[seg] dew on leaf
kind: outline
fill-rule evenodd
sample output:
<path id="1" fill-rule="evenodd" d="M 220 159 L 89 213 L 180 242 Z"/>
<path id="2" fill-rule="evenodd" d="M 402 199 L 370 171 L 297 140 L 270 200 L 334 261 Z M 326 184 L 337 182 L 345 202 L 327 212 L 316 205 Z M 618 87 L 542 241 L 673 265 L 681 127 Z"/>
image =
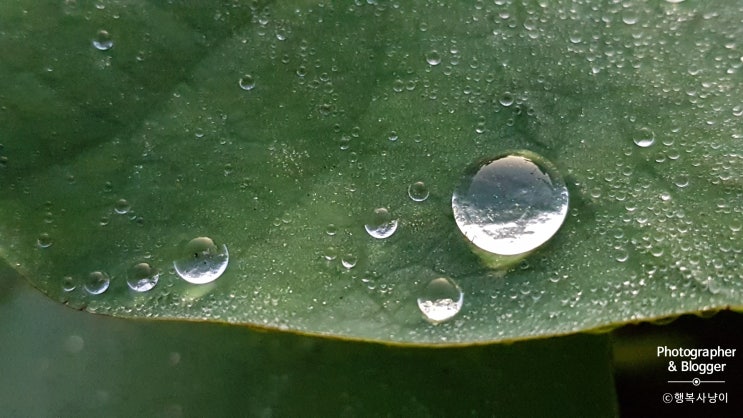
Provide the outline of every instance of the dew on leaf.
<path id="1" fill-rule="evenodd" d="M 109 288 L 110 282 L 110 277 L 104 272 L 98 271 L 94 271 L 89 274 L 85 282 L 84 287 L 87 292 L 92 295 L 98 295 L 103 293 Z"/>
<path id="2" fill-rule="evenodd" d="M 255 80 L 253 76 L 248 74 L 246 74 L 239 79 L 238 83 L 241 89 L 246 90 L 244 91 L 249 91 L 255 88 Z"/>
<path id="3" fill-rule="evenodd" d="M 358 257 L 352 254 L 345 254 L 341 259 L 341 263 L 343 267 L 347 269 L 351 269 L 356 266 L 356 265 L 358 261 Z"/>
<path id="4" fill-rule="evenodd" d="M 655 135 L 653 131 L 647 127 L 643 127 L 638 130 L 635 134 L 633 138 L 633 142 L 638 146 L 644 148 L 649 147 L 654 144 L 655 140 Z"/>
<path id="5" fill-rule="evenodd" d="M 422 181 L 418 181 L 409 185 L 408 190 L 408 195 L 413 201 L 420 202 L 425 201 L 429 196 L 429 191 L 426 185 Z"/>
<path id="6" fill-rule="evenodd" d="M 438 66 L 441 62 L 441 57 L 437 50 L 432 50 L 426 54 L 426 61 L 429 65 L 434 66 Z"/>
<path id="7" fill-rule="evenodd" d="M 47 248 L 51 246 L 52 246 L 53 242 L 51 238 L 48 233 L 43 233 L 41 234 L 40 234 L 37 240 L 37 246 L 40 248 Z"/>
<path id="8" fill-rule="evenodd" d="M 114 209 L 115 213 L 120 214 L 125 214 L 129 212 L 131 208 L 130 204 L 129 203 L 126 199 L 119 199 L 116 203 L 114 207 Z"/>
<path id="9" fill-rule="evenodd" d="M 558 171 L 553 165 L 536 154 L 526 151 L 519 151 L 478 162 L 467 169 L 452 197 L 452 207 L 456 223 L 463 234 L 474 245 L 487 252 L 499 255 L 514 255 L 526 253 L 544 244 L 559 230 L 567 214 L 568 204 L 568 190 Z"/>
<path id="10" fill-rule="evenodd" d="M 147 292 L 157 285 L 159 278 L 159 272 L 147 263 L 143 262 L 135 265 L 129 270 L 127 277 L 127 284 L 129 288 L 137 292 Z"/>
<path id="11" fill-rule="evenodd" d="M 384 239 L 390 237 L 396 232 L 398 225 L 398 220 L 393 218 L 387 208 L 376 208 L 374 211 L 368 222 L 364 226 L 368 234 L 374 238 L 379 239 Z"/>
<path id="12" fill-rule="evenodd" d="M 63 291 L 67 292 L 71 292 L 77 288 L 77 284 L 72 276 L 64 276 L 62 280 L 62 287 Z"/>
<path id="13" fill-rule="evenodd" d="M 102 29 L 98 31 L 96 35 L 92 41 L 92 45 L 97 49 L 101 51 L 105 51 L 111 49 L 114 45 L 112 37 L 108 31 Z"/>
<path id="14" fill-rule="evenodd" d="M 463 303 L 463 293 L 457 284 L 449 278 L 441 277 L 429 282 L 425 287 L 417 300 L 418 307 L 423 314 L 425 319 L 434 324 L 440 323 L 448 320 L 454 317 L 461 310 Z"/>
<path id="15" fill-rule="evenodd" d="M 203 284 L 212 282 L 217 279 L 223 274 L 227 267 L 229 259 L 229 255 L 226 245 L 218 246 L 211 238 L 205 237 L 196 237 L 186 244 L 181 253 L 181 257 L 174 261 L 173 265 L 178 275 L 187 282 L 194 284 Z"/>

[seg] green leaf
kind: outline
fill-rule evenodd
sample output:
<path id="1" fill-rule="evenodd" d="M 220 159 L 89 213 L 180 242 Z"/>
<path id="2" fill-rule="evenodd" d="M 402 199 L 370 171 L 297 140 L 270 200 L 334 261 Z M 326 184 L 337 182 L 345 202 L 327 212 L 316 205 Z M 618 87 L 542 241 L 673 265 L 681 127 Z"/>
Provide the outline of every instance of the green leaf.
<path id="1" fill-rule="evenodd" d="M 48 295 L 80 309 L 125 317 L 219 321 L 322 335 L 408 344 L 467 344 L 557 335 L 697 311 L 742 306 L 741 239 L 743 189 L 740 118 L 741 12 L 735 6 L 692 2 L 626 5 L 513 2 L 439 4 L 423 2 L 307 5 L 300 1 L 244 7 L 227 2 L 214 6 L 108 3 L 101 9 L 86 3 L 4 5 L 2 49 L 14 57 L 0 63 L 1 95 L 0 256 Z M 546 157 L 564 175 L 570 194 L 570 210 L 565 224 L 550 242 L 514 267 L 494 269 L 473 253 L 451 217 L 451 193 L 472 161 L 523 148 Z M 207 236 L 230 250 L 227 271 L 213 284 L 193 285 L 179 279 L 172 267 L 192 238 Z M 430 279 L 447 276 L 464 291 L 462 310 L 452 320 L 436 325 L 424 321 L 416 302 Z M 399 221 L 399 230 L 388 239 L 374 239 L 363 229 L 367 217 L 383 206 Z M 132 292 L 125 281 L 133 266 L 145 262 L 161 273 L 157 287 L 147 292 Z M 97 296 L 86 292 L 83 285 L 93 271 L 111 278 L 110 288 Z M 418 180 L 426 183 L 431 197 L 420 203 L 407 197 L 408 186 Z M 114 47 L 100 51 L 92 43 L 101 29 L 109 33 Z M 245 91 L 239 81 L 248 74 L 255 86 Z"/>

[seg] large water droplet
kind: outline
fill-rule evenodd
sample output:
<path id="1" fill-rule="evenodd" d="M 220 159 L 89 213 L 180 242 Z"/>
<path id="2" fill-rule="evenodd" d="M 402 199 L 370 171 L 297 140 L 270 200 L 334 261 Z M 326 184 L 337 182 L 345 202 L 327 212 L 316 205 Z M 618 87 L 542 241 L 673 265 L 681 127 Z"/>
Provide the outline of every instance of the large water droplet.
<path id="1" fill-rule="evenodd" d="M 197 284 L 203 284 L 211 282 L 219 278 L 226 269 L 229 260 L 229 256 L 226 244 L 218 247 L 211 238 L 205 237 L 198 237 L 191 240 L 185 247 L 182 254 L 182 257 L 174 261 L 173 265 L 178 275 L 183 279 L 190 283 Z"/>
<path id="2" fill-rule="evenodd" d="M 408 187 L 408 195 L 413 201 L 420 202 L 425 201 L 429 196 L 429 192 L 427 186 L 423 182 L 419 181 L 412 184 Z"/>
<path id="3" fill-rule="evenodd" d="M 110 284 L 110 280 L 109 276 L 105 273 L 100 271 L 91 272 L 85 282 L 84 287 L 87 292 L 92 295 L 98 295 L 104 293 L 108 288 Z"/>
<path id="4" fill-rule="evenodd" d="M 435 324 L 446 321 L 452 318 L 461 310 L 463 302 L 463 293 L 456 283 L 450 279 L 441 277 L 433 280 L 426 285 L 421 296 L 417 300 L 418 306 L 427 321 Z"/>
<path id="5" fill-rule="evenodd" d="M 394 234 L 397 229 L 398 225 L 397 219 L 393 219 L 387 208 L 377 208 L 369 220 L 365 225 L 365 229 L 370 236 L 379 239 L 384 239 L 389 237 Z"/>
<path id="6" fill-rule="evenodd" d="M 95 37 L 92 41 L 92 45 L 97 49 L 103 51 L 108 50 L 112 48 L 114 43 L 112 38 L 108 31 L 104 30 L 99 30 Z"/>
<path id="7" fill-rule="evenodd" d="M 493 254 L 508 256 L 526 253 L 542 245 L 556 233 L 566 217 L 568 206 L 568 190 L 557 169 L 541 157 L 529 151 L 519 151 L 478 162 L 467 169 L 452 197 L 452 207 L 456 223 L 466 238 L 479 248 Z"/>
<path id="8" fill-rule="evenodd" d="M 145 292 L 151 290 L 158 283 L 159 277 L 159 272 L 148 264 L 143 262 L 135 265 L 128 271 L 127 284 L 131 289 L 137 292 Z"/>

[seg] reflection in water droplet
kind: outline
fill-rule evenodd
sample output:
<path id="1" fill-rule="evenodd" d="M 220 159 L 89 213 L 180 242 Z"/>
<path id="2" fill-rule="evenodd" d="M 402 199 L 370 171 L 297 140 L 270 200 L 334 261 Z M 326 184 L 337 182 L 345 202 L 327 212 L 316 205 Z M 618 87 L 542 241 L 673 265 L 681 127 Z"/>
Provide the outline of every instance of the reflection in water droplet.
<path id="1" fill-rule="evenodd" d="M 145 292 L 150 290 L 155 287 L 159 279 L 159 272 L 147 263 L 139 263 L 132 267 L 128 272 L 127 281 L 128 286 L 133 290 L 137 292 Z"/>
<path id="2" fill-rule="evenodd" d="M 429 192 L 427 186 L 423 182 L 419 181 L 412 184 L 408 187 L 408 194 L 410 198 L 414 201 L 419 202 L 425 201 L 429 196 Z"/>
<path id="3" fill-rule="evenodd" d="M 37 240 L 37 246 L 40 248 L 46 248 L 50 247 L 53 243 L 50 236 L 46 233 L 41 233 Z"/>
<path id="4" fill-rule="evenodd" d="M 66 292 L 70 292 L 74 290 L 75 290 L 76 286 L 75 280 L 70 276 L 65 276 L 62 280 L 62 289 Z"/>
<path id="5" fill-rule="evenodd" d="M 441 57 L 439 53 L 435 50 L 433 50 L 426 54 L 426 60 L 429 65 L 434 66 L 439 65 L 441 62 Z"/>
<path id="6" fill-rule="evenodd" d="M 105 273 L 100 271 L 91 272 L 85 282 L 84 287 L 87 292 L 92 295 L 98 295 L 106 291 L 110 284 L 110 280 L 109 276 Z"/>
<path id="7" fill-rule="evenodd" d="M 173 262 L 174 268 L 180 277 L 190 283 L 195 284 L 203 284 L 212 282 L 221 276 L 226 269 L 229 260 L 229 256 L 226 244 L 218 247 L 211 238 L 205 237 L 198 237 L 191 240 L 185 247 L 181 257 Z"/>
<path id="8" fill-rule="evenodd" d="M 126 199 L 119 199 L 116 203 L 114 209 L 115 213 L 120 214 L 125 214 L 129 212 L 131 208 L 130 204 L 129 203 Z"/>
<path id="9" fill-rule="evenodd" d="M 567 215 L 568 203 L 568 189 L 554 165 L 535 154 L 527 151 L 521 151 L 479 162 L 468 168 L 452 197 L 452 207 L 456 223 L 465 237 L 482 250 L 499 255 L 517 255 L 533 250 L 546 242 L 557 232 Z"/>
<path id="10" fill-rule="evenodd" d="M 650 147 L 655 142 L 655 136 L 653 131 L 647 127 L 643 127 L 638 130 L 633 139 L 634 143 L 638 146 L 644 148 Z"/>
<path id="11" fill-rule="evenodd" d="M 373 237 L 373 238 L 382 239 L 388 238 L 396 232 L 398 225 L 397 219 L 393 219 L 387 208 L 376 208 L 369 222 L 365 224 L 365 229 L 369 235 Z"/>
<path id="12" fill-rule="evenodd" d="M 111 36 L 108 31 L 104 30 L 99 30 L 92 42 L 92 45 L 97 49 L 103 51 L 111 49 L 113 46 L 113 41 Z"/>
<path id="13" fill-rule="evenodd" d="M 240 88 L 246 91 L 252 90 L 255 86 L 255 81 L 253 76 L 248 74 L 247 74 L 240 78 L 239 83 Z"/>
<path id="14" fill-rule="evenodd" d="M 441 277 L 443 278 L 437 278 L 428 283 L 424 289 L 422 294 L 417 300 L 418 306 L 427 321 L 435 324 L 449 320 L 453 317 L 461 310 L 463 303 L 463 293 L 456 283 L 450 279 Z"/>

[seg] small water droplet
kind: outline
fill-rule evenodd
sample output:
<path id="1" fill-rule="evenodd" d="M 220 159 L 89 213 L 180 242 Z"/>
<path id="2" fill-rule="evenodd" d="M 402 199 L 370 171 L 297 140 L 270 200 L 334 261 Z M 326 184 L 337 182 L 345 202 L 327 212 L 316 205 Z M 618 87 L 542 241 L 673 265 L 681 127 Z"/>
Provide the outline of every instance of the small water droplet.
<path id="1" fill-rule="evenodd" d="M 351 269 L 357 265 L 358 259 L 355 255 L 351 254 L 345 254 L 341 259 L 341 263 L 343 267 L 347 269 Z"/>
<path id="2" fill-rule="evenodd" d="M 518 255 L 535 249 L 550 239 L 560 228 L 567 214 L 568 206 L 568 190 L 560 174 L 553 165 L 536 154 L 526 151 L 520 151 L 478 162 L 467 169 L 452 197 L 452 207 L 456 223 L 466 238 L 482 250 L 498 255 Z"/>
<path id="3" fill-rule="evenodd" d="M 107 30 L 99 30 L 95 37 L 92 41 L 92 45 L 97 49 L 103 51 L 111 49 L 114 45 L 112 37 Z"/>
<path id="4" fill-rule="evenodd" d="M 408 186 L 408 195 L 413 201 L 420 202 L 425 201 L 429 196 L 429 191 L 426 185 L 422 181 L 418 181 Z"/>
<path id="5" fill-rule="evenodd" d="M 335 260 L 337 257 L 338 252 L 336 248 L 332 246 L 328 246 L 323 252 L 323 257 L 325 260 L 330 261 Z"/>
<path id="6" fill-rule="evenodd" d="M 198 237 L 191 240 L 184 248 L 181 257 L 173 262 L 174 267 L 178 275 L 183 279 L 192 284 L 203 284 L 212 282 L 221 276 L 228 266 L 229 256 L 226 244 L 218 247 L 211 238 L 205 237 Z"/>
<path id="7" fill-rule="evenodd" d="M 125 214 L 129 212 L 131 208 L 130 204 L 129 203 L 126 199 L 119 199 L 116 203 L 114 207 L 114 209 L 115 213 L 120 214 Z"/>
<path id="8" fill-rule="evenodd" d="M 426 54 L 426 60 L 428 64 L 432 66 L 436 66 L 440 64 L 441 62 L 441 57 L 437 50 L 432 50 Z"/>
<path id="9" fill-rule="evenodd" d="M 644 148 L 650 147 L 655 142 L 655 136 L 653 131 L 647 127 L 643 127 L 638 130 L 633 139 L 634 143 L 638 146 Z"/>
<path id="10" fill-rule="evenodd" d="M 135 265 L 128 271 L 127 284 L 131 289 L 137 292 L 146 292 L 155 287 L 159 279 L 159 272 L 147 263 L 143 262 Z"/>
<path id="11" fill-rule="evenodd" d="M 350 148 L 351 138 L 350 136 L 346 135 L 342 135 L 340 139 L 340 149 L 343 150 L 347 150 Z"/>
<path id="12" fill-rule="evenodd" d="M 506 92 L 499 98 L 499 102 L 502 106 L 507 107 L 511 106 L 514 102 L 514 98 L 512 94 L 508 92 Z"/>
<path id="13" fill-rule="evenodd" d="M 76 289 L 77 286 L 75 281 L 73 277 L 71 276 L 64 276 L 62 280 L 62 289 L 66 292 L 70 292 Z"/>
<path id="14" fill-rule="evenodd" d="M 388 140 L 393 142 L 398 140 L 398 136 L 397 132 L 393 130 L 394 131 L 390 131 L 388 135 Z"/>
<path id="15" fill-rule="evenodd" d="M 337 229 L 336 225 L 332 224 L 329 224 L 326 228 L 326 230 L 325 231 L 328 236 L 335 236 L 337 233 Z"/>
<path id="16" fill-rule="evenodd" d="M 674 177 L 673 181 L 676 186 L 680 188 L 684 188 L 688 186 L 689 184 L 689 176 L 685 174 L 681 173 L 683 174 L 679 174 Z"/>
<path id="17" fill-rule="evenodd" d="M 84 287 L 87 292 L 92 295 L 98 295 L 104 293 L 108 288 L 110 284 L 110 280 L 109 276 L 105 273 L 100 271 L 94 271 L 88 275 L 88 277 L 85 282 Z"/>
<path id="18" fill-rule="evenodd" d="M 396 232 L 398 225 L 398 220 L 393 218 L 387 208 L 376 208 L 374 211 L 368 223 L 365 224 L 365 229 L 370 236 L 377 239 L 384 239 L 390 237 Z"/>
<path id="19" fill-rule="evenodd" d="M 461 310 L 463 303 L 463 293 L 457 284 L 450 279 L 442 277 L 433 280 L 426 285 L 421 296 L 417 299 L 417 303 L 426 320 L 434 324 L 440 323 L 448 320 L 452 318 Z"/>
<path id="20" fill-rule="evenodd" d="M 46 233 L 41 233 L 37 240 L 37 246 L 40 248 L 47 248 L 51 246 L 52 246 L 53 242 L 50 236 Z"/>
<path id="21" fill-rule="evenodd" d="M 255 88 L 255 80 L 253 76 L 248 74 L 245 75 L 239 79 L 239 84 L 240 88 L 246 91 L 249 91 Z"/>

